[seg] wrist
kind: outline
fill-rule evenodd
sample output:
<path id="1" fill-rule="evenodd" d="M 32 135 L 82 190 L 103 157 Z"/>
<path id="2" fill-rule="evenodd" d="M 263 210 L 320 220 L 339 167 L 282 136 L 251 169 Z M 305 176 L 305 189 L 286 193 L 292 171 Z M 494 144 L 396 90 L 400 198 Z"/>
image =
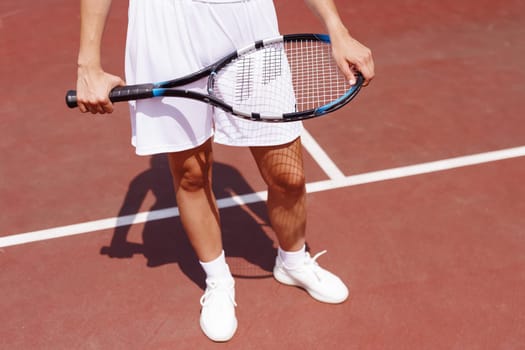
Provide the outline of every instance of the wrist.
<path id="1" fill-rule="evenodd" d="M 330 36 L 332 37 L 343 36 L 348 36 L 350 35 L 348 30 L 344 24 L 339 20 L 334 20 L 330 22 L 327 22 L 326 27 Z"/>
<path id="2" fill-rule="evenodd" d="M 81 49 L 79 51 L 77 59 L 77 66 L 80 68 L 92 68 L 94 69 L 101 68 L 100 50 L 98 48 L 92 47 L 89 45 L 81 45 Z"/>
<path id="3" fill-rule="evenodd" d="M 89 71 L 93 72 L 98 71 L 102 71 L 102 68 L 100 62 L 95 60 L 79 60 L 77 63 L 77 70 L 80 72 L 85 72 Z"/>

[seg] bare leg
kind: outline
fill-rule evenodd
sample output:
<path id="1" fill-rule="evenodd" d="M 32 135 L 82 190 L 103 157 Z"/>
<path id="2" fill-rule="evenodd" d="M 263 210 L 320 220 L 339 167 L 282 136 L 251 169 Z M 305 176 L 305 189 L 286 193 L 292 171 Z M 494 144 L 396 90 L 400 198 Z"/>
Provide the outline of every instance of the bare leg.
<path id="1" fill-rule="evenodd" d="M 306 195 L 301 143 L 299 138 L 289 144 L 266 147 L 252 147 L 251 151 L 258 166 L 262 176 L 268 186 L 268 199 L 267 204 L 270 221 L 279 241 L 280 248 L 287 251 L 296 251 L 302 248 L 305 243 L 306 211 Z"/>
<path id="2" fill-rule="evenodd" d="M 319 266 L 316 261 L 323 251 L 312 258 L 301 251 L 305 243 L 305 234 L 306 216 L 305 199 L 306 195 L 301 146 L 300 140 L 298 139 L 291 143 L 276 147 L 267 147 L 253 148 L 252 150 L 262 175 L 268 185 L 268 207 L 270 219 L 279 241 L 280 248 L 273 271 L 274 278 L 283 284 L 303 287 L 314 299 L 328 303 L 340 303 L 348 299 L 348 289 L 339 277 Z"/>
<path id="3" fill-rule="evenodd" d="M 215 197 L 212 191 L 212 165 L 213 159 L 211 139 L 202 145 L 191 150 L 169 154 L 169 159 L 177 201 L 183 226 L 206 274 L 206 290 L 200 300 L 201 304 L 200 326 L 203 332 L 211 339 L 215 341 L 226 341 L 232 338 L 237 328 L 237 320 L 235 314 L 235 297 L 234 282 L 224 257 L 223 252 L 219 215 Z"/>
<path id="4" fill-rule="evenodd" d="M 221 236 L 219 215 L 215 197 L 212 190 L 211 179 L 213 157 L 211 139 L 195 149 L 173 153 L 168 155 L 177 201 L 183 226 L 194 249 L 200 261 L 204 262 L 213 260 L 221 254 L 223 248 Z"/>

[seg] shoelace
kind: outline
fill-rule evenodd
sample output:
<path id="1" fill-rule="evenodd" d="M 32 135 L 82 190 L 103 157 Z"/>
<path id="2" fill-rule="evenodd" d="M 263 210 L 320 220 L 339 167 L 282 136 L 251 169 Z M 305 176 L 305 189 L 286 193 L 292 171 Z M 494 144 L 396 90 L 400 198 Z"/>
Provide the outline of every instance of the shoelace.
<path id="1" fill-rule="evenodd" d="M 218 291 L 222 289 L 228 296 L 230 300 L 234 306 L 238 306 L 237 305 L 231 292 L 228 286 L 223 286 L 219 284 L 214 281 L 210 282 L 208 282 L 206 290 L 204 294 L 200 299 L 200 302 L 201 306 L 205 306 L 212 298 L 214 294 Z"/>
<path id="2" fill-rule="evenodd" d="M 318 281 L 322 281 L 321 274 L 322 270 L 316 260 L 321 256 L 327 252 L 327 250 L 324 250 L 319 252 L 312 257 L 311 257 L 309 253 L 306 253 L 306 258 L 304 262 L 304 267 L 307 269 L 311 270 L 314 274 Z M 287 267 L 286 266 L 283 262 L 283 266 L 287 269 L 291 269 Z M 298 267 L 298 269 L 302 269 L 302 267 Z"/>
<path id="3" fill-rule="evenodd" d="M 322 250 L 324 251 L 319 252 L 311 258 L 311 263 L 313 263 L 317 265 L 317 264 L 316 260 L 321 256 L 327 252 L 327 250 Z"/>
<path id="4" fill-rule="evenodd" d="M 305 265 L 313 265 L 312 267 L 312 271 L 318 280 L 318 282 L 322 280 L 320 272 L 321 272 L 321 269 L 319 265 L 316 260 L 321 256 L 327 252 L 327 250 L 322 250 L 324 251 L 319 252 L 309 259 L 305 259 Z"/>

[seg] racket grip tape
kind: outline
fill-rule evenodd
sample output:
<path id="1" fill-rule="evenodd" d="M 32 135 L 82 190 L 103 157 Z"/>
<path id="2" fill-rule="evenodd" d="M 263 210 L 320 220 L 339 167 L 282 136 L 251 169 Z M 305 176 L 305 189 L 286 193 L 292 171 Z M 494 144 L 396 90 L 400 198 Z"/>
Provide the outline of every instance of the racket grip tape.
<path id="1" fill-rule="evenodd" d="M 118 102 L 134 100 L 143 99 L 154 97 L 154 91 L 153 93 L 154 85 L 152 84 L 142 84 L 138 85 L 120 86 L 113 88 L 109 94 L 109 98 L 111 102 Z M 69 108 L 73 108 L 78 107 L 76 91 L 74 90 L 69 90 L 66 94 L 65 99 L 66 103 Z"/>

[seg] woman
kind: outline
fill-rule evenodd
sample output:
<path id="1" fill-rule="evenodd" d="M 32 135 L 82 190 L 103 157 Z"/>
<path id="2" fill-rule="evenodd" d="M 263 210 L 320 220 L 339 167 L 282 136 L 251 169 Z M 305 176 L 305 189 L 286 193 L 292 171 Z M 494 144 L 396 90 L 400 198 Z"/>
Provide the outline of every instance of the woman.
<path id="1" fill-rule="evenodd" d="M 221 237 L 219 214 L 211 184 L 212 160 L 212 141 L 235 146 L 248 146 L 268 188 L 267 204 L 270 221 L 278 239 L 279 245 L 273 276 L 281 283 L 303 287 L 314 299 L 329 303 L 341 303 L 348 297 L 348 289 L 338 277 L 319 266 L 316 261 L 318 255 L 312 258 L 305 250 L 305 228 L 306 222 L 305 185 L 300 138 L 302 126 L 301 122 L 274 124 L 257 123 L 239 119 L 199 102 L 174 98 L 164 98 L 130 102 L 132 141 L 138 155 L 168 154 L 181 221 L 192 245 L 206 274 L 206 289 L 201 301 L 200 325 L 204 333 L 213 341 L 228 341 L 234 334 L 237 327 L 234 281 L 225 260 Z M 276 13 L 272 0 L 130 0 L 126 52 L 126 79 L 128 84 L 134 84 L 165 80 L 186 75 L 210 64 L 226 54 L 254 41 L 279 35 Z M 125 84 L 121 78 L 105 72 L 101 66 L 101 42 L 111 0 L 81 0 L 81 33 L 78 60 L 77 97 L 80 111 L 103 114 L 113 112 L 113 106 L 107 96 L 112 87 Z M 374 67 L 370 50 L 351 37 L 341 20 L 332 0 L 305 0 L 308 5 L 324 24 L 331 38 L 334 57 L 340 69 L 351 82 L 355 82 L 353 67 L 363 74 L 366 84 L 374 77 Z M 205 81 L 201 80 L 186 87 L 205 92 Z"/>

